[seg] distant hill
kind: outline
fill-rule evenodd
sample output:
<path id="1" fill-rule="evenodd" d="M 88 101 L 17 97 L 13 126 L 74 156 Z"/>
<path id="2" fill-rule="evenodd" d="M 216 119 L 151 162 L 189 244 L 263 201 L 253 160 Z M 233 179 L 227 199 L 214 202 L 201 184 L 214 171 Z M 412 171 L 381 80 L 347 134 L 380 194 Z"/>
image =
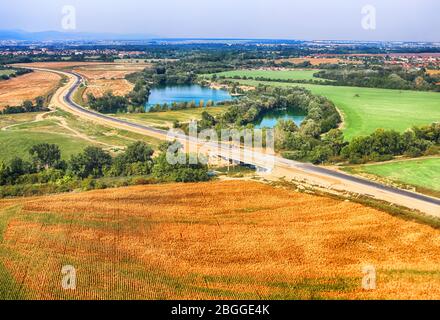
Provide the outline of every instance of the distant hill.
<path id="1" fill-rule="evenodd" d="M 37 32 L 29 32 L 21 30 L 0 30 L 0 40 L 32 41 L 78 41 L 85 40 L 83 41 L 92 40 L 147 40 L 151 39 L 156 38 L 155 36 L 146 34 L 125 34 L 103 33 L 72 32 L 49 31 Z"/>

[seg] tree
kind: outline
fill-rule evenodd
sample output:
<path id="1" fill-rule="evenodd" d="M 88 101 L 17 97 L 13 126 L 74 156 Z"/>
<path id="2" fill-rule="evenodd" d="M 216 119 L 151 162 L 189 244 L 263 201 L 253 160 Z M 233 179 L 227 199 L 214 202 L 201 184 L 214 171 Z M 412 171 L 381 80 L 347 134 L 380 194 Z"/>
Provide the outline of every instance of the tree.
<path id="1" fill-rule="evenodd" d="M 149 87 L 144 79 L 141 79 L 137 80 L 135 85 L 132 91 L 128 96 L 132 105 L 136 106 L 144 106 L 147 101 L 150 94 L 150 87 Z"/>
<path id="2" fill-rule="evenodd" d="M 27 174 L 31 172 L 31 168 L 30 170 L 31 165 L 28 163 L 22 160 L 21 158 L 16 157 L 10 162 L 9 167 L 9 182 L 12 183 L 21 176 L 25 174 Z"/>
<path id="3" fill-rule="evenodd" d="M 152 157 L 154 153 L 154 150 L 144 142 L 136 142 L 128 147 L 125 152 L 114 159 L 112 166 L 108 174 L 112 176 L 119 176 L 123 175 L 128 176 L 141 175 L 145 175 L 151 173 L 152 166 L 153 164 Z"/>
<path id="4" fill-rule="evenodd" d="M 36 98 L 36 109 L 38 110 L 42 110 L 44 109 L 44 105 L 45 101 L 44 97 L 39 96 L 39 97 Z"/>
<path id="5" fill-rule="evenodd" d="M 175 154 L 181 153 L 185 160 L 185 164 L 178 163 L 176 164 L 171 164 L 167 158 L 167 152 L 171 152 L 168 147 L 175 144 L 169 143 L 165 143 L 160 146 L 161 154 L 154 160 L 153 173 L 154 177 L 160 180 L 170 182 L 190 182 L 207 181 L 209 180 L 208 169 L 206 165 L 200 163 L 194 164 L 189 164 L 190 154 L 182 154 L 182 145 L 178 143 L 175 145 L 174 150 Z"/>
<path id="6" fill-rule="evenodd" d="M 202 129 L 211 128 L 215 126 L 216 122 L 215 118 L 212 115 L 205 111 L 203 111 L 201 115 L 202 117 L 201 122 L 200 120 L 199 127 Z"/>
<path id="7" fill-rule="evenodd" d="M 291 120 L 285 120 L 281 119 L 281 121 L 280 119 L 275 127 L 275 137 L 276 147 L 280 149 L 286 149 L 287 145 L 286 143 L 289 139 L 293 133 L 298 132 L 298 128 L 296 124 Z"/>
<path id="8" fill-rule="evenodd" d="M 10 170 L 8 166 L 2 162 L 0 164 L 0 185 L 4 185 L 7 184 L 8 181 L 10 176 Z"/>
<path id="9" fill-rule="evenodd" d="M 88 96 L 88 101 L 91 108 L 96 111 L 103 113 L 109 113 L 126 112 L 128 105 L 128 99 L 125 97 L 115 96 L 110 92 L 106 92 L 101 98 L 97 98 L 90 94 Z"/>
<path id="10" fill-rule="evenodd" d="M 47 169 L 51 167 L 55 167 L 60 164 L 61 158 L 61 153 L 60 149 L 57 145 L 53 144 L 42 143 L 42 144 L 35 145 L 28 151 L 31 156 L 35 167 L 39 172 L 42 168 Z"/>
<path id="11" fill-rule="evenodd" d="M 316 138 L 320 136 L 321 130 L 318 124 L 313 120 L 309 119 L 304 122 L 301 127 L 300 130 L 302 134 Z"/>
<path id="12" fill-rule="evenodd" d="M 323 142 L 331 148 L 333 157 L 334 156 L 338 156 L 343 148 L 349 143 L 345 142 L 344 139 L 343 133 L 341 130 L 337 129 L 332 129 L 322 138 Z"/>
<path id="13" fill-rule="evenodd" d="M 112 159 L 109 153 L 106 152 L 100 148 L 96 147 L 87 147 L 81 154 L 73 156 L 72 157 L 69 163 L 69 167 L 72 173 L 77 176 L 84 179 L 84 178 L 91 177 L 97 178 L 102 177 L 105 170 L 110 167 L 112 163 Z"/>
<path id="14" fill-rule="evenodd" d="M 23 107 L 26 113 L 27 112 L 31 112 L 35 109 L 34 108 L 32 101 L 28 100 L 25 100 L 23 103 Z"/>
<path id="15" fill-rule="evenodd" d="M 430 89 L 430 85 L 429 84 L 423 77 L 419 76 L 414 81 L 414 87 L 419 90 L 428 90 Z"/>
<path id="16" fill-rule="evenodd" d="M 329 160 L 334 154 L 333 150 L 328 146 L 322 145 L 318 145 L 320 146 L 315 147 L 311 153 L 310 158 L 311 162 L 317 164 L 321 164 Z"/>
<path id="17" fill-rule="evenodd" d="M 138 141 L 128 146 L 123 156 L 126 163 L 130 163 L 145 162 L 151 161 L 154 153 L 154 150 L 144 142 L 142 142 Z"/>

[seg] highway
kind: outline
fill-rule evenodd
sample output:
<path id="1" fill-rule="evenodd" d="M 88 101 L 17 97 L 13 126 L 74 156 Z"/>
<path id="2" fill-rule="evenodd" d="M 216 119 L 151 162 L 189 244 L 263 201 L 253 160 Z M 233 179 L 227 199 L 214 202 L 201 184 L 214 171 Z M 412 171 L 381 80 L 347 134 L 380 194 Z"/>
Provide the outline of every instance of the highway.
<path id="1" fill-rule="evenodd" d="M 398 189 L 365 179 L 357 177 L 334 170 L 325 168 L 320 166 L 293 161 L 276 156 L 269 155 L 252 150 L 247 151 L 243 148 L 231 152 L 231 147 L 220 144 L 218 151 L 218 156 L 235 160 L 243 159 L 242 152 L 250 152 L 254 155 L 250 158 L 256 159 L 251 164 L 257 166 L 264 166 L 265 161 L 270 161 L 274 164 L 273 175 L 289 178 L 292 177 L 303 179 L 311 184 L 342 192 L 347 192 L 369 196 L 392 203 L 413 209 L 435 216 L 440 217 L 440 199 L 405 190 Z M 46 69 L 35 68 L 33 69 L 38 70 L 58 73 L 71 78 L 68 85 L 60 89 L 64 109 L 68 109 L 72 112 L 81 117 L 91 120 L 100 121 L 112 126 L 166 140 L 168 132 L 147 126 L 119 119 L 92 111 L 81 106 L 73 101 L 73 96 L 75 92 L 82 83 L 83 79 L 79 74 L 71 72 L 64 72 Z M 180 135 L 176 137 L 179 140 L 185 140 L 193 143 L 189 137 Z"/>

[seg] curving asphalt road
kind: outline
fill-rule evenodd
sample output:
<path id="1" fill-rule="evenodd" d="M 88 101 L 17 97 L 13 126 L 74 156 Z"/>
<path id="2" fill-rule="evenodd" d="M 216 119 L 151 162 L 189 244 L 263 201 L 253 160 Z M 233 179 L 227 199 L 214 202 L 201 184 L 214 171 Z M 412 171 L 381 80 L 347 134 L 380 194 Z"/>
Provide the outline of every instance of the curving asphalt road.
<path id="1" fill-rule="evenodd" d="M 309 164 L 302 163 L 275 156 L 275 166 L 279 166 L 285 168 L 290 168 L 318 176 L 332 178 L 336 178 L 344 182 L 353 183 L 366 187 L 366 189 L 370 189 L 387 193 L 396 196 L 396 198 L 403 197 L 423 202 L 430 205 L 438 206 L 438 213 L 440 216 L 440 199 L 435 198 L 412 192 L 391 187 L 340 172 Z M 149 133 L 157 135 L 161 135 L 165 138 L 169 132 L 147 126 L 138 124 L 115 118 L 89 110 L 79 105 L 73 101 L 72 96 L 81 84 L 83 80 L 82 76 L 76 73 L 70 72 L 64 72 L 74 76 L 76 80 L 74 84 L 69 89 L 67 93 L 64 97 L 64 102 L 72 109 L 89 117 L 101 119 L 107 122 L 123 125 L 130 128 L 141 130 L 147 134 Z M 260 158 L 267 157 L 262 152 Z M 181 136 L 182 139 L 189 138 L 186 136 Z M 368 195 L 367 191 L 365 194 Z"/>

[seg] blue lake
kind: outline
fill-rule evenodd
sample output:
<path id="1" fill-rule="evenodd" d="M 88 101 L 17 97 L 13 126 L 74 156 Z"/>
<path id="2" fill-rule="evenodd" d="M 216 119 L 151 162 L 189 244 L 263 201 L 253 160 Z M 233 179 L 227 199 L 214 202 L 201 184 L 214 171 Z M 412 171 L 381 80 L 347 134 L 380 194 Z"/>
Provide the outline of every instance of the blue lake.
<path id="1" fill-rule="evenodd" d="M 305 119 L 307 115 L 300 111 L 284 110 L 275 110 L 266 113 L 261 117 L 254 122 L 256 128 L 260 129 L 263 128 L 274 128 L 279 120 L 292 120 L 299 127 Z"/>
<path id="2" fill-rule="evenodd" d="M 225 90 L 217 90 L 207 87 L 203 87 L 195 84 L 193 85 L 183 85 L 163 86 L 152 88 L 150 96 L 146 108 L 159 104 L 163 105 L 167 102 L 168 106 L 174 102 L 178 103 L 181 102 L 189 102 L 194 101 L 198 105 L 202 99 L 206 103 L 211 100 L 215 103 L 232 100 L 234 98 Z"/>
<path id="3" fill-rule="evenodd" d="M 174 102 L 189 102 L 193 101 L 198 105 L 202 100 L 206 103 L 211 100 L 216 104 L 223 101 L 229 101 L 235 99 L 225 90 L 218 90 L 194 84 L 192 85 L 171 85 L 155 87 L 151 89 L 149 100 L 146 105 L 147 109 L 158 104 L 162 105 L 166 103 L 170 105 Z M 289 110 L 277 110 L 268 112 L 254 122 L 256 128 L 274 128 L 279 119 L 288 120 L 293 120 L 299 127 L 306 117 L 305 113 Z"/>

